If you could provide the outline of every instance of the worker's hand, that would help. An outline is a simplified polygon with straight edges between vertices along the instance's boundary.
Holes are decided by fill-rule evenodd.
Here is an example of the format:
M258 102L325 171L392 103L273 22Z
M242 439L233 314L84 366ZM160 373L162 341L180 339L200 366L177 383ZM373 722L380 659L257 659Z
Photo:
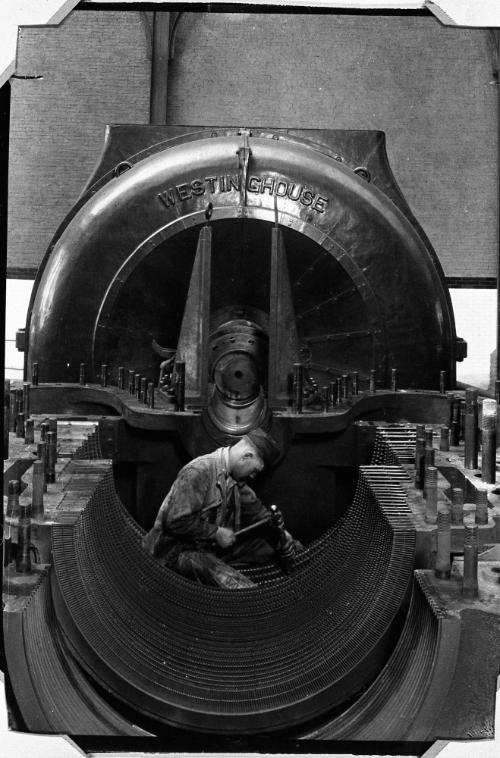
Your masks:
M285 533L287 540L288 545L291 542L293 545L294 549L296 553L299 553L304 551L304 547L300 541L293 538L291 534L286 530L285 529Z
M222 527L218 527L215 536L215 540L218 546L224 549L229 547L233 545L236 539L233 530L228 528Z

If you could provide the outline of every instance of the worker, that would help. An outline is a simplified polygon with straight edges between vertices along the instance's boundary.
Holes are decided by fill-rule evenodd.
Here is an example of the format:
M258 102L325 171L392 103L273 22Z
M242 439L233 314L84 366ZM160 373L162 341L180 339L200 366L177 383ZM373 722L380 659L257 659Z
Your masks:
M275 558L279 541L275 530L265 527L249 531L238 538L238 531L258 522L269 520L270 510L264 506L247 483L266 467L272 466L279 458L280 450L274 439L260 428L250 432L230 447L217 448L214 452L196 458L182 468L160 507L153 527L143 538L143 547L164 564L183 576L204 583L230 589L235 589L254 586L254 582L238 569L248 566L267 563ZM301 545L285 532L287 544L301 550Z

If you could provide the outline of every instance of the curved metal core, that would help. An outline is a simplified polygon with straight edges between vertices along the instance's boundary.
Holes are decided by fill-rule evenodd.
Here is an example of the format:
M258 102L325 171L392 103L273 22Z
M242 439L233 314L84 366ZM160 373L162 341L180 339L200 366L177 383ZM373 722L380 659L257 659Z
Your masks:
M446 370L453 384L455 339L453 317L442 274L432 249L388 195L314 144L261 132L256 137L239 135L236 130L214 137L187 138L133 163L132 168L87 195L54 243L37 286L30 317L28 366L38 363L42 381L77 381L80 362L88 367L87 381L96 381L103 362L116 372L116 366L131 364L151 382L158 377L159 359L151 348L152 339L169 347L177 344L200 232L206 222L206 204L211 203L211 317L219 308L257 310L270 314L272 227L277 224L282 233L290 284L290 293L299 342L309 369L320 387L333 377L359 370L361 386L374 367L381 382L388 386L390 368L397 366L399 387L438 388L440 372ZM237 163L243 150L248 159Z
M407 506L380 505L371 493L368 480L360 482L355 500L342 524L328 531L297 559L295 574L283 575L275 569L253 588L229 592L191 582L161 565L141 548L141 531L117 499L110 473L97 489L75 525L52 530L55 575L54 590L57 616L76 658L100 686L133 710L163 724L216 733L257 733L295 727L347 702L373 680L387 659L387 634L411 582L415 537Z

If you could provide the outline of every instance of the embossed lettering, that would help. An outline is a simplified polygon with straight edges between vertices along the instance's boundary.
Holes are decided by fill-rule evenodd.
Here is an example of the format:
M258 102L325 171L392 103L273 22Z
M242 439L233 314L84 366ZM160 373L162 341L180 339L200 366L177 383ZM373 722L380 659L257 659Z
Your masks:
M276 196L281 197L286 197L287 193L288 185L288 183L283 181L279 181L276 185L275 192Z
M314 210L320 213L324 213L326 209L326 205L328 204L328 198L318 195L312 207L313 209Z
M241 190L241 174L237 174L235 175L228 175L227 180L227 188L229 192L232 189L239 191Z
M181 201L191 198L191 193L188 188L188 186L186 183L182 183L184 184L176 185L176 189L178 194L178 196Z
M168 190L164 190L158 194L158 197L163 204L168 208L172 205L175 205L176 200L175 199L173 188L169 188Z
M257 177L253 176L251 178L250 176L248 183L247 190L252 193L259 193L260 191L261 180Z
M275 182L274 178L270 177L268 177L262 180L260 192L263 194L265 189L268 189L270 195L274 194L274 188Z
M269 195L289 199L313 210L318 213L325 213L329 199L300 184L291 182L268 175L261 176L249 176L247 183L247 189L248 193L263 194L266 190ZM167 209L179 202L182 202L205 194L207 190L211 193L221 192L241 191L242 175L238 173L215 176L208 176L203 179L197 178L179 184L174 187L167 188L158 193L158 198Z
M292 183L288 184L287 194L288 198L295 201L299 200L302 190L302 186Z
M308 190L304 190L300 198L300 202L305 206L310 206L314 197L314 193L312 191Z
M205 188L202 180L200 179L194 179L196 180L192 180L190 184L193 195L198 196L202 196L205 192Z
M212 177L205 177L205 182L208 183L210 193L215 193L215 184L217 177L210 176Z

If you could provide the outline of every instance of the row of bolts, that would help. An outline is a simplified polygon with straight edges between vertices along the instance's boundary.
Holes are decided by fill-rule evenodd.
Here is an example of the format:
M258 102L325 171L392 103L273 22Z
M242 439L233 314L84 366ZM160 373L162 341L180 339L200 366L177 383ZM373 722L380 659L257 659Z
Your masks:
M12 518L18 518L17 532L16 571L23 574L28 574L31 570L31 526L32 518L43 522L44 516L44 493L48 491L47 485L56 482L57 444L57 419L50 418L40 424L40 440L37 444L37 458L32 465L32 484L31 503L19 503L20 490L20 480L9 480L8 485L8 495L6 516ZM27 444L34 444L33 419L28 419L25 426L25 440ZM18 421L16 432L17 436L22 436L20 426Z
M477 490L475 525L463 523L463 490L453 487L451 511L447 508L437 509L437 469L434 465L434 450L432 446L432 429L425 429L424 425L416 426L415 487L422 490L426 505L425 519L429 523L438 523L438 547L436 563L436 575L443 577L450 576L450 547L451 541L450 524L464 525L464 594L469 584L474 586L477 595L477 525L488 523L487 490ZM16 559L16 570L23 572L30 569L29 537L31 518L43 518L43 494L47 489L47 482L55 482L55 465L57 458L57 422L55 418L41 424L41 440L38 444L38 459L33 465L32 504L19 506L20 481L14 480L9 481L7 516L19 515L18 549ZM478 391L469 387L465 393L465 404L455 398L450 405L450 427L441 427L440 451L449 451L450 443L456 447L459 443L462 428L464 438L464 464L466 469L476 469L478 458ZM495 400L484 399L481 430L482 452L482 467L481 474L483 482L494 483L496 476L496 438L497 404ZM24 436L26 444L34 444L34 421L29 417L29 383L24 383L23 389L11 393L15 403L15 412L10 414L12 420L9 427L19 437ZM154 408L154 386L138 373L128 370L128 392ZM303 382L303 364L294 364L294 411L302 412ZM328 403L340 402L347 396L348 376L344 375L341 379L329 385ZM176 362L177 385L176 404L178 410L184 410L184 388L185 362ZM118 369L118 387L125 390L126 375L124 366ZM101 366L101 385L107 386L108 374L107 365ZM33 364L32 385L38 385L38 365ZM373 369L370 373L370 392L375 392L375 373ZM80 364L80 383L85 384L85 364ZM394 368L391 373L391 389L395 392L396 372ZM357 371L353 378L353 391L358 394ZM441 391L444 392L445 372L441 372Z
M344 374L319 389L314 381L311 382L314 391L319 395L325 411L330 410L348 400L351 395L358 396L360 388L359 372L355 371L350 374ZM293 363L292 407L293 412L299 414L303 413L303 401L307 395L305 388L305 365L300 363ZM376 391L376 369L370 369L368 380L368 391L373 395ZM392 368L390 375L390 391L397 392L397 369ZM440 393L445 394L446 380L446 371L440 371Z
M426 429L423 424L416 425L415 489L423 490L425 502L425 522L437 525L437 549L435 573L438 578L449 578L451 574L450 556L451 552L451 525L464 526L464 545L463 596L467 598L478 597L478 525L488 525L488 491L485 487L476 489L476 504L464 504L463 489L455 487L451 490L451 509L443 504L437 505L437 487L438 469L434 464L435 452L432 446L432 429ZM441 426L439 448L441 452L448 452L451 446L458 446L462 435L464 442L464 468L470 470L478 469L479 435L478 410L478 390L468 387L465 392L465 404L458 398L451 398L450 411L450 427ZM481 478L483 483L490 484L496 482L496 448L497 404L496 400L485 398L482 404L481 442L482 453ZM475 523L464 522L464 507L470 510L475 509Z

